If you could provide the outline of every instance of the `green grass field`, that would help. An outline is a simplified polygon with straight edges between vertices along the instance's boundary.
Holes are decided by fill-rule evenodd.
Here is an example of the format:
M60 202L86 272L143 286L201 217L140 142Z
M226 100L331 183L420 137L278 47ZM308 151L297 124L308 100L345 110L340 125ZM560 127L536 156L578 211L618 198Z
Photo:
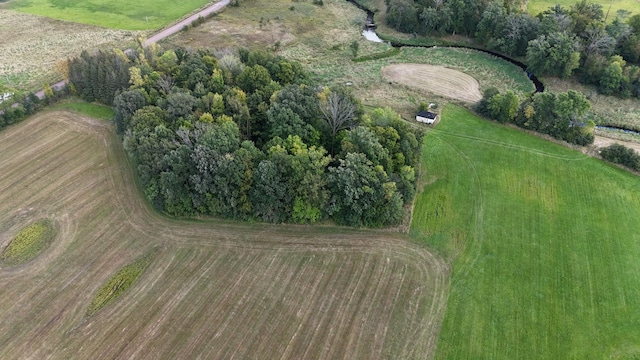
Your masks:
M78 99L71 98L63 101L59 103L52 107L52 110L69 110L83 114L93 118L105 120L111 120L115 114L114 110L107 106L94 103L89 103L82 101Z
M617 10L622 9L629 11L633 14L637 14L640 13L640 2L633 0L591 0L590 2L602 5L602 8L605 15L610 11L606 22L610 22L615 19ZM565 8L568 9L580 0L528 0L527 5L527 11L534 16L541 12L545 11L549 8L559 4Z
M417 197L412 228L413 236L451 258L454 269L446 312L437 350L437 359L637 359L640 354L640 237L636 224L640 216L640 178L582 154L509 128L480 119L460 107L446 106L442 122L426 136L423 159L424 187Z
M187 0L179 1L163 0L151 1L147 0L137 1L115 0L111 1L99 0L78 1L70 0L13 0L8 4L8 8L18 11L68 21L99 26L109 28L129 30L144 30L160 28L207 4L209 0Z

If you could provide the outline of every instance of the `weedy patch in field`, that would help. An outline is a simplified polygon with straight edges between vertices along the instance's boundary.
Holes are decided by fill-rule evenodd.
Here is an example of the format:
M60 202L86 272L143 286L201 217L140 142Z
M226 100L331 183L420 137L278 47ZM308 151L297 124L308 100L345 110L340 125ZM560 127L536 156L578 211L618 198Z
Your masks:
M42 251L48 247L55 236L55 230L52 222L47 219L42 219L20 230L2 252L0 256L0 260L9 265L18 265L29 261L39 255Z
M127 265L121 269L108 280L98 291L91 302L86 312L87 316L91 316L115 300L129 289L135 282L149 265L153 258L153 253L149 253L139 258L132 263Z

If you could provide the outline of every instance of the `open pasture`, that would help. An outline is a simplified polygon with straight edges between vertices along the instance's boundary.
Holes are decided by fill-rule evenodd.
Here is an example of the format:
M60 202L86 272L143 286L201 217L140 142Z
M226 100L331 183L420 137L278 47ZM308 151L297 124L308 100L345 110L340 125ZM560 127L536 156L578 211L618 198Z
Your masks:
M451 289L436 356L441 359L631 359L640 357L640 236L637 226L640 215L640 178L606 163L522 132L481 119L458 107L447 106L443 111L441 123L425 139L422 188L417 197L412 226L413 236L450 257L453 262Z
M57 224L57 238L36 258L20 266L0 266L0 359L46 358L107 359L119 358L168 359L280 358L285 359L322 358L376 359L381 358L425 359L433 356L446 300L449 270L443 261L399 234L331 227L277 226L216 221L188 221L165 218L152 211L140 196L122 148L109 123L64 111L46 111L0 133L0 247L4 247L16 233L36 219L48 218ZM88 318L86 312L98 290L120 269L152 251L154 255L145 270L126 292Z
M173 22L210 2L209 0L184 0L180 1L162 0L141 0L137 1L117 0L108 1L104 0L87 0L83 1L65 0L13 0L5 6L10 9L25 13L37 15L78 23L100 26L106 28L129 30L148 30L157 29Z
M602 10L605 15L609 12L607 19L609 23L616 17L616 12L619 10L625 10L630 11L632 15L636 14L640 14L640 2L633 0L591 0L590 3L594 3L602 5ZM567 9L579 2L579 0L526 0L526 6L527 12L534 16L558 4Z

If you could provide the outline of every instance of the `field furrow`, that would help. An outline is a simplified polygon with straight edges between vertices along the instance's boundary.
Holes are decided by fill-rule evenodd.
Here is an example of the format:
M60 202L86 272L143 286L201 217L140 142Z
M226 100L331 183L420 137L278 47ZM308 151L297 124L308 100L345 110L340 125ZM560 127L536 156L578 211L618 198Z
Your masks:
M373 359L394 357L392 352L412 348L411 358L427 358L433 355L446 294L447 266L424 248L413 244L400 234L329 227L307 227L248 224L218 220L186 221L158 216L140 196L122 148L109 125L66 112L47 112L0 132L0 247L4 247L21 228L40 218L51 218L58 232L50 247L30 262L14 268L0 263L0 358L103 359L248 358L265 357L286 359L331 358ZM99 288L116 272L142 255L152 253L152 263L128 291L89 318L85 313Z

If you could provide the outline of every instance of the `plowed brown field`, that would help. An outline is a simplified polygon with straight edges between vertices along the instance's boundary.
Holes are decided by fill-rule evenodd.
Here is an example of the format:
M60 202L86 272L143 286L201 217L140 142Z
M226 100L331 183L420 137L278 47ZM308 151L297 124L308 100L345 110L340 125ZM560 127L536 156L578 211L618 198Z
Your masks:
M468 102L474 103L482 99L482 94L480 93L478 81L471 76L459 71L440 66L421 64L393 64L383 68L382 71L384 77L390 80L395 81L404 85L447 97Z
M165 218L152 211L140 196L119 141L108 124L67 112L46 112L0 132L0 247L4 247L19 230L34 219L51 218L59 230L50 248L29 263L14 268L0 264L0 359L112 359L119 358L154 359L228 359L235 358L292 359L379 359L428 359L434 351L446 301L449 270L442 260L398 234L337 228L255 225L218 221L185 221ZM151 265L125 294L91 318L85 317L86 309L98 288L117 270L153 248L158 250Z

